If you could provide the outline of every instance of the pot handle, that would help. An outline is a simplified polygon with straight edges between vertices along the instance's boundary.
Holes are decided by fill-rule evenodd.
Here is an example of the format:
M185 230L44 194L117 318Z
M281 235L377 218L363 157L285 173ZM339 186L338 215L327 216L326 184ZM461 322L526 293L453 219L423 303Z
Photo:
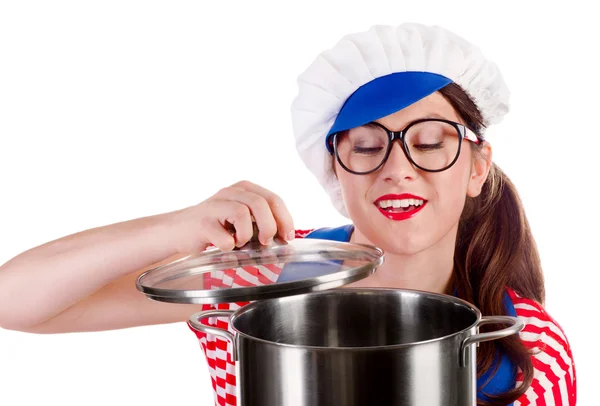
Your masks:
M476 327L486 324L495 324L499 323L504 324L511 324L511 326L497 331L472 335L464 339L461 348L461 367L465 367L466 365L467 350L470 345L486 341L489 341L506 337L520 332L525 327L523 322L519 317L503 316L490 316L481 318Z
M220 316L223 317L231 317L235 311L233 310L209 310L196 313L189 317L189 324L194 330L227 339L232 345L233 356L233 360L237 362L237 349L234 335L230 332L224 329L205 325L200 323L200 320L210 317Z

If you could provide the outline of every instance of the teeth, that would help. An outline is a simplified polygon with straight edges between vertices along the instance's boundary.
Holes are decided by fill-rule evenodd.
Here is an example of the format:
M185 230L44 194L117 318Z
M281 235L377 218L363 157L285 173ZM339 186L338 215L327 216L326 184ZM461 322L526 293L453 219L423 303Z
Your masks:
M378 206L384 209L391 207L396 208L405 208L411 206L417 206L415 207L421 206L424 202L424 200L414 199L403 199L401 200L382 200L378 202Z

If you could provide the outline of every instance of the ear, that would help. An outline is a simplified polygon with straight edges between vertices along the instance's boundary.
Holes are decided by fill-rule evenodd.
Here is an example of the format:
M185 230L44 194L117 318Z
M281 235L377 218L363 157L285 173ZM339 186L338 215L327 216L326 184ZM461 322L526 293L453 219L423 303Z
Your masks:
M484 141L480 149L480 153L475 154L473 159L470 177L467 189L467 196L471 197L475 197L479 195L488 175L492 161L492 147L488 142Z

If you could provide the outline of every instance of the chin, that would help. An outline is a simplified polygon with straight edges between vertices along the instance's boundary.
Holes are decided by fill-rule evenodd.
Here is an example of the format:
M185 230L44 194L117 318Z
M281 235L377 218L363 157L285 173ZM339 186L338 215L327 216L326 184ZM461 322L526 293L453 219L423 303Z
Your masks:
M397 233L381 233L382 228L377 228L375 224L370 224L364 235L371 243L381 249L386 253L396 255L408 256L417 254L428 248L431 245L422 239L423 235L416 237L412 237Z
M405 256L410 256L415 255L423 251L427 248L426 244L416 242L408 241L396 241L392 243L387 242L383 242L379 245L375 244L385 252L385 253L394 255Z

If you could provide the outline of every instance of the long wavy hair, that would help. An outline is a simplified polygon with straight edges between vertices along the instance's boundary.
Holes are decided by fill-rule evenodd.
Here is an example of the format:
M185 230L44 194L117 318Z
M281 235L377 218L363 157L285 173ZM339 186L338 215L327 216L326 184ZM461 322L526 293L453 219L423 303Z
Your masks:
M517 190L508 177L496 164L492 163L490 171L479 196L472 198L468 197L460 220L455 250L453 275L450 285L459 297L474 304L485 315L504 315L503 298L507 287L528 298L544 304L545 296L543 273L537 248ZM488 396L489 401L478 400L478 405L502 405L513 402L527 390L533 379L533 367L528 349L522 343L518 335L512 335L503 339L481 343L478 349L477 364L478 378L492 367L495 355L499 352L507 355L522 371L523 383L514 389L498 396ZM482 115L473 101L463 89L453 82L439 91L463 119L466 125L478 134L482 134L484 127ZM483 158L479 146L470 142L474 159ZM481 331L486 331L489 326L482 326Z

